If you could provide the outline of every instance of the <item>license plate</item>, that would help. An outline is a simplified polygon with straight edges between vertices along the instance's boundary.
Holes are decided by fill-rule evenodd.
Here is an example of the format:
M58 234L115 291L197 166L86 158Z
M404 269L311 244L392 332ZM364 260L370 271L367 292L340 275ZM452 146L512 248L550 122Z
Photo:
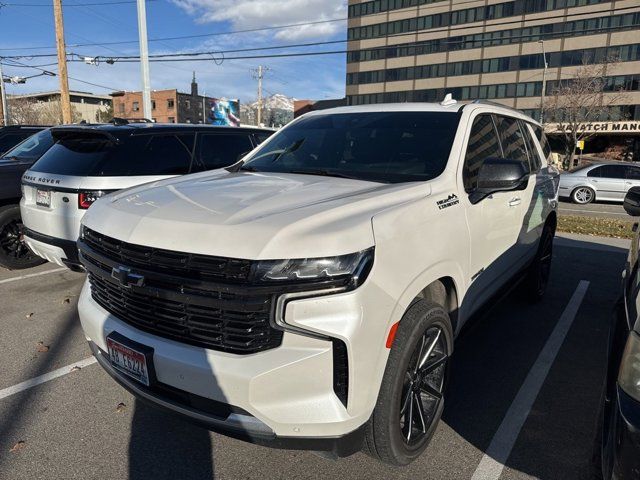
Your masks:
M147 358L145 354L130 347L109 337L107 339L107 347L112 366L123 373L143 384L147 386L150 386L149 375L149 367L147 364Z
M50 207L51 205L51 191L49 190L42 190L38 189L36 193L36 204L39 206Z

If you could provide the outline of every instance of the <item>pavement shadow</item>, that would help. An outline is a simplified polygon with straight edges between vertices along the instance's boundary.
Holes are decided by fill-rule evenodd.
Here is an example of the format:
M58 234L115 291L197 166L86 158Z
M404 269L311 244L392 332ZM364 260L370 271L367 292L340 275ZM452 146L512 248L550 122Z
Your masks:
M215 478L211 439L210 433L206 430L191 424L173 415L159 410L136 399L131 428L131 434L129 448L129 480L147 480L180 479L209 480Z
M527 419L505 466L542 480L591 478L591 457L595 435L600 396L605 374L607 337L613 308L620 293L620 275L627 253L627 249L600 245L594 242L563 238L556 240L554 251L556 268L552 272L549 288L543 301L534 305L526 305L517 289L497 300L469 321L457 339L443 421L465 440L482 452L486 450L580 280L589 280L590 286L585 299ZM558 264L570 267L560 269Z

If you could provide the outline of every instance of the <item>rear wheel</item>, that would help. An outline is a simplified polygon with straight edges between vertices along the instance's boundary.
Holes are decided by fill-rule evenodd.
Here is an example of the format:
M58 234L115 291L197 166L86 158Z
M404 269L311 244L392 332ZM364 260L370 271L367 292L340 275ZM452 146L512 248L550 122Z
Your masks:
M426 448L440 420L444 405L444 393L447 382L448 363L452 350L453 336L449 317L441 306L425 300L420 300L411 306L401 320L390 353L376 406L367 428L366 449L369 454L390 465L407 465L418 457Z
M550 275L553 255L553 244L555 233L555 228L551 223L547 223L543 230L536 255L526 275L524 286L526 296L533 302L541 300L546 291Z
M33 267L44 263L45 261L33 253L23 241L22 230L22 224L19 206L15 205L0 207L0 266L10 269L23 269Z
M595 194L594 190L589 187L577 187L572 193L571 198L574 203L581 204L587 204L592 202L595 198Z

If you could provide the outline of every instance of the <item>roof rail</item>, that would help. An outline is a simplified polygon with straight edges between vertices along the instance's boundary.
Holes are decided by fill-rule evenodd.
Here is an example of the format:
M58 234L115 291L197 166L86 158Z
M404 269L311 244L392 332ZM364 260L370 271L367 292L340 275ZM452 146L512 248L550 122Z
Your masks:
M473 101L469 104L481 104L499 107L516 112L520 114L524 114L521 110L501 104L501 103L488 100L482 100L478 99Z
M137 118L129 119L117 117L112 117L114 118L107 123L110 123L116 125L127 125L131 123L156 123L152 120L145 118Z

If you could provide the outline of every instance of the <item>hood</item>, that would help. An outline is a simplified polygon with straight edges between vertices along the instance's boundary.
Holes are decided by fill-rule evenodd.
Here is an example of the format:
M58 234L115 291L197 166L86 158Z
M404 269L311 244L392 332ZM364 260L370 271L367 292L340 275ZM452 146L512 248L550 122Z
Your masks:
M220 170L151 184L108 196L95 203L84 217L83 223L94 230L130 243L201 254L240 258L263 259L317 257L350 253L371 247L374 243L371 221L373 214L389 207L429 195L430 187L426 183L385 184L356 180L297 174L230 172Z

